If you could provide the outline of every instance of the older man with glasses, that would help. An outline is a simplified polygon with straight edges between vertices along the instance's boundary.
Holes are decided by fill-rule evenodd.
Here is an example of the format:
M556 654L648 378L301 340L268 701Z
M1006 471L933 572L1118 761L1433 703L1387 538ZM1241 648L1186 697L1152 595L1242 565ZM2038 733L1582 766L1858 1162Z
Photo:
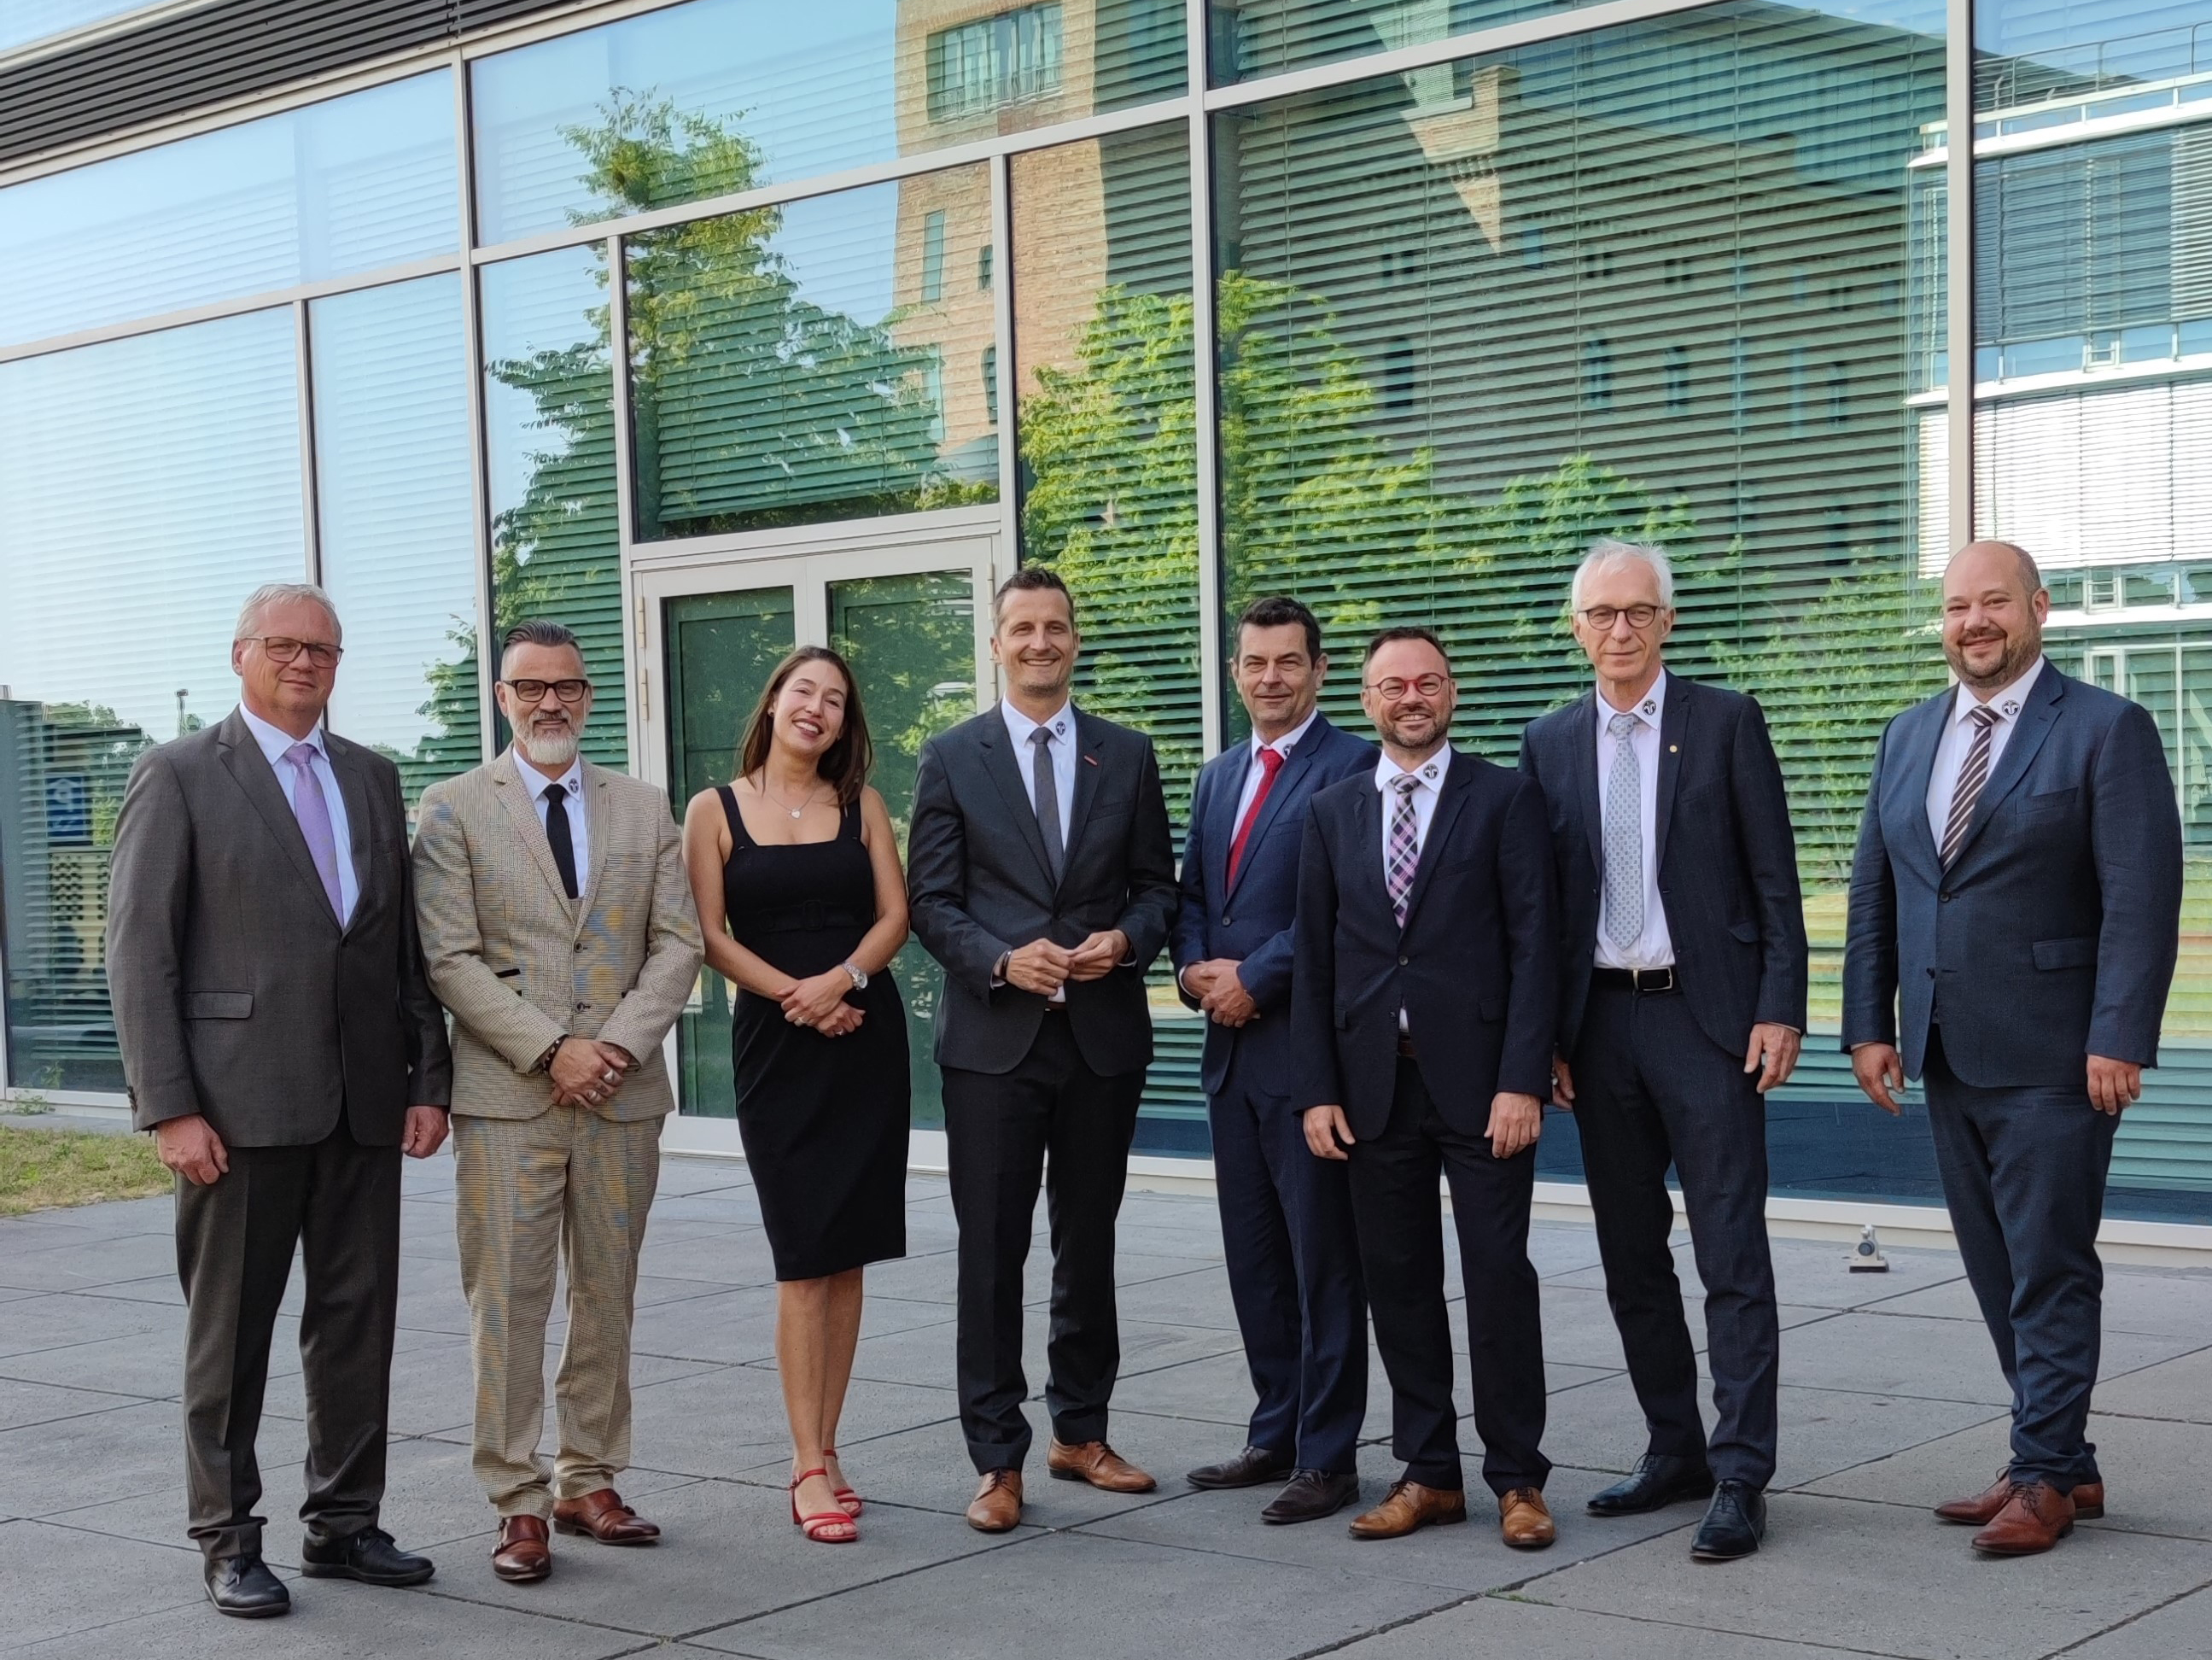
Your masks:
M399 777L392 762L327 731L324 720L343 651L336 608L319 587L280 583L256 590L239 616L231 655L241 703L224 721L147 751L134 767L116 828L106 961L134 1124L155 1134L161 1161L176 1174L177 1264L187 1305L183 1398L191 1534L202 1548L209 1600L234 1618L283 1615L291 1596L262 1559L257 1440L275 1324L297 1251L305 1268L299 1333L307 1414L302 1572L386 1586L417 1584L433 1576L429 1560L402 1552L380 1524L398 1291L401 1154L427 1158L446 1140L452 1057L417 945Z
M660 1122L675 1104L661 1046L694 986L703 953L676 824L660 789L586 762L579 752L592 695L575 634L558 623L532 621L507 631L496 697L514 740L495 761L425 793L415 853L422 932L432 987L454 1017L457 1225L464 1287L470 1302L477 1393L473 1467L501 1517L492 1568L504 1580L539 1581L551 1572L548 1524L614 1546L651 1544L659 1529L623 1502L614 1485L630 1456L629 1342L639 1252L657 1183ZM568 1276L568 1330L556 1387L560 1448L550 1468L540 1456L544 1336L559 1263Z

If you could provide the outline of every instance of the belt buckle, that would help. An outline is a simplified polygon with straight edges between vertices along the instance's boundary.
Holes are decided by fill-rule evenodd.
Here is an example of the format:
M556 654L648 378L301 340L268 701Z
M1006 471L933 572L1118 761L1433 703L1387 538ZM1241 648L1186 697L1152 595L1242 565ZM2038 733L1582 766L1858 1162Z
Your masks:
M1638 994L1669 993L1676 988L1674 966L1669 965L1663 968L1631 970L1633 988Z

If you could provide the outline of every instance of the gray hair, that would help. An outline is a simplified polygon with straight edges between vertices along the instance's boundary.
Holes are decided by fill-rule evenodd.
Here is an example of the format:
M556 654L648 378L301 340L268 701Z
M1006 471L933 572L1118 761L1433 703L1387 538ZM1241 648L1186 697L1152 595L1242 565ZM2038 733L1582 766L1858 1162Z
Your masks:
M510 626L501 636L501 669L503 675L507 659L513 649L520 646L532 645L556 649L565 648L574 651L580 665L584 660L584 654L578 635L566 625L548 619L528 619Z
M234 642L253 637L261 613L270 605L295 601L310 601L320 606L329 617L335 638L333 643L343 644L343 628L335 603L325 589L316 584L277 582L261 585L248 596L238 617L234 633Z
M1582 595L1586 578L1602 568L1618 563L1634 562L1644 564L1656 577L1661 605L1672 610L1674 599L1674 581L1668 557L1660 546L1601 537L1594 542L1573 575L1570 605L1578 612L1582 608Z

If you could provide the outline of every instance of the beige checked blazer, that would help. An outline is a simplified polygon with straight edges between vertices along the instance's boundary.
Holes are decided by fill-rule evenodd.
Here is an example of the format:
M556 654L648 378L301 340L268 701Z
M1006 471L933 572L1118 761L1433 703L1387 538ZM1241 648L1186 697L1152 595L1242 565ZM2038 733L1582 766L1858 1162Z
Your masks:
M666 1115L676 1105L661 1045L696 984L703 950L675 820L660 788L586 762L583 772L590 861L580 900L567 897L532 794L510 750L486 765L431 787L422 798L413 856L420 932L432 990L455 1018L453 1112L462 1115L526 1120L550 1108L552 1087L536 1063L562 1036L588 1037L621 1046L641 1064L601 1113L620 1122Z

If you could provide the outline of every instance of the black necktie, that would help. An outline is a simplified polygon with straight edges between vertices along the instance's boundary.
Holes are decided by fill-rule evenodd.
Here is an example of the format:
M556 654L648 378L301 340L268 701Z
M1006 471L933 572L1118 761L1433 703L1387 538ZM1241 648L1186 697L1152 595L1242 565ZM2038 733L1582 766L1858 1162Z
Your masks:
M1047 851L1049 867L1055 882L1060 879L1065 858L1057 785L1050 749L1054 736L1048 727L1038 727L1029 735L1033 749L1032 783L1035 810Z
M545 824L549 842L568 897L577 898L579 891L571 828L566 802L566 790L557 782L547 785L541 794L547 808Z

